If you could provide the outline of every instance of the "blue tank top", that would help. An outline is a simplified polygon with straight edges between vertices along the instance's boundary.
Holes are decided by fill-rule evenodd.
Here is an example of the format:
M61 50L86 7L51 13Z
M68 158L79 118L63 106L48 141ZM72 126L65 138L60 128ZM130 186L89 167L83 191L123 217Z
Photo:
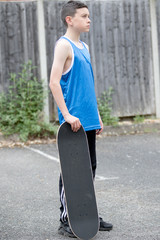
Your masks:
M80 42L84 45L82 49L77 47L72 41L67 38L63 36L59 39L66 39L70 43L72 51L72 61L71 66L62 76L60 82L65 102L67 107L70 114L80 119L80 121L86 132L87 131L97 129L101 129L99 120L97 103L94 85L94 80L92 68L90 60L90 55L88 50L83 42ZM65 121L61 112L58 107L59 122L61 124Z

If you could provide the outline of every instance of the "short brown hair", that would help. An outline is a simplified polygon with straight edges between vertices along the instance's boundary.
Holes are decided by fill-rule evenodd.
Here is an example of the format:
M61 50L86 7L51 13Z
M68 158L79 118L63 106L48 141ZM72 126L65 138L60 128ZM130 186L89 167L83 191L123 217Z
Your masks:
M87 8L88 10L88 8L86 4L80 1L76 1L72 0L73 1L68 1L67 3L63 5L61 13L61 19L63 22L65 26L67 26L66 19L67 16L72 16L72 18L75 14L77 9L83 8Z

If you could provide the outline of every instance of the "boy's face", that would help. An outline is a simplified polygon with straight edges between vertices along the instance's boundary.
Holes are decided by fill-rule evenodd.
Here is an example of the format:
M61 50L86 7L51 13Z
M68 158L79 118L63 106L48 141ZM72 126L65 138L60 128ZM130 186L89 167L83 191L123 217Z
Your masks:
M75 15L72 17L68 17L70 18L70 22L69 20L68 25L71 25L76 31L81 32L89 32L90 26L91 19L90 21L89 16L89 12L87 8L79 8L81 9L77 9Z

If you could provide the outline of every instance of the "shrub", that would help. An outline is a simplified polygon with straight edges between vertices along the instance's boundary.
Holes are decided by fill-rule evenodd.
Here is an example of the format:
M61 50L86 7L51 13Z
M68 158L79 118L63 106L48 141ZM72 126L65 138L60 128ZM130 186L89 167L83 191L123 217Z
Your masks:
M112 98L113 90L111 87L107 90L109 91L104 91L101 96L97 101L98 103L99 112L102 119L104 125L112 125L116 126L117 125L119 120L118 118L111 115L112 107L111 108L112 104Z
M44 94L42 81L38 81L38 79L34 76L33 71L35 68L30 61L26 64L22 65L22 70L19 74L11 73L10 76L10 80L11 84L8 89L7 93L0 93L0 129L4 135L10 135L15 133L19 134L20 140L26 141L30 137L42 137L52 135L56 133L57 128L50 124L45 123L43 119L43 113L44 99L47 93Z
M142 123L144 122L145 118L146 117L138 115L133 118L135 124Z

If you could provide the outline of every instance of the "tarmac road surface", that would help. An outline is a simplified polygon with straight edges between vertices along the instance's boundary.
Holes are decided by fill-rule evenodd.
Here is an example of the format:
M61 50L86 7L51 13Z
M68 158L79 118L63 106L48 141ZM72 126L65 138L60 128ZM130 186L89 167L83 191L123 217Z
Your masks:
M119 136L105 137L97 139L97 154L98 166L95 184L99 213L107 221L113 223L114 227L111 232L99 232L94 240L160 240L160 133L150 133L150 134ZM69 238L58 235L57 231L59 224L59 205L58 182L60 168L58 161L58 153L56 148L56 144L47 144L43 145L33 145L26 148L6 148L0 149L0 240L64 240Z

